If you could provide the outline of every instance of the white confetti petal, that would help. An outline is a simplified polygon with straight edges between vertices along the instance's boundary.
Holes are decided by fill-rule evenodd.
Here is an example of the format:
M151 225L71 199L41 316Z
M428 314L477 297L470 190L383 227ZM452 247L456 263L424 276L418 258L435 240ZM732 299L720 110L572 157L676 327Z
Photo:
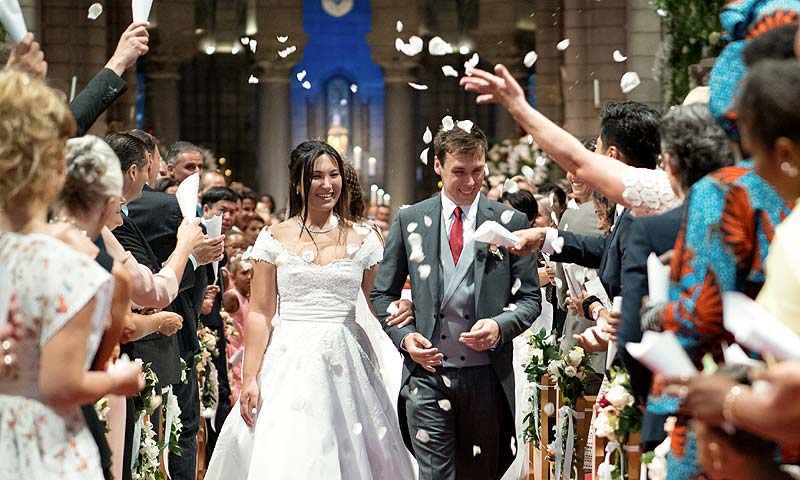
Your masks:
M512 286L511 291L512 295L515 295L520 288L521 288L522 284L521 280L518 278L516 278L513 285Z
M556 214L555 211L551 211L551 218L553 221L554 225L558 225L559 222ZM553 203L551 199L551 204Z
M257 49L257 40L253 39L250 39L249 41L249 45L251 52L255 54ZM287 54L287 55L292 52L290 50Z
M423 135L423 141L425 144L429 144L431 142L433 138L431 130L426 125L426 129Z
M477 67L477 66L479 62L479 56L477 52L475 52L471 58L464 63L465 71L467 73L469 73L473 68Z
M512 455L516 456L517 449L516 438L512 436L511 438L511 442L510 444Z
M287 42L289 37L287 36L277 36L276 38L279 43L285 43Z
M302 83L302 87L307 90L310 90L312 86L310 81L307 80Z
M412 222L408 224L407 229L408 233L412 233L417 229L418 225L416 222Z
M503 224L507 224L512 220L514 215L514 211L509 209L502 212L501 217L500 217Z
M429 47L429 53L434 56L440 56L449 54L453 53L453 49L451 45L440 37L435 35L429 42L428 49Z
M563 285L563 281L559 278L557 276L555 279L555 285L557 289L561 289Z
M666 9L662 9L660 8L656 10L657 15L664 17L668 16L668 12Z
M490 176L490 170L488 164L486 164L484 168L484 173L486 177Z
M307 71L305 69L297 73L296 77L298 81L302 82L306 76L307 75Z
M423 47L423 39L418 36L411 36L409 39L409 44L421 51Z
M427 85L423 84L419 84L412 82L408 82L408 85L413 88L421 91L428 90L429 87Z
M471 133L472 128L474 125L473 121L467 120L464 120L457 122L457 126L463 130L468 133Z
M351 84L350 87L351 92L354 94L358 92L358 85L354 83L355 84Z
M441 67L443 72L444 76L453 77L458 77L458 72L456 69L449 65L445 65Z
M563 51L567 49L570 45L570 41L568 38L561 41L557 44L557 48L559 51Z
M360 436L363 431L363 426L362 424L357 422L353 426L351 430L352 434L358 436L359 434Z
M400 210L405 209L410 207L412 205L404 204L399 207Z
M98 3L93 3L89 8L87 17L92 20L96 20L103 12L103 8L102 4Z
M528 68L531 68L535 63L538 59L538 54L534 51L529 51L525 56L523 62L524 66Z
M348 255L351 255L355 253L359 250L360 247L358 245L352 244L348 244L346 247L346 251Z
M503 310L504 311L509 311L513 312L514 311L518 308L516 304L512 303L511 303L507 305L509 306L504 307Z
M405 44L405 42L400 38L396 38L395 43L395 47L397 51L402 51L402 49Z
M564 244L564 238L562 237L558 237L552 241L551 245L555 253L560 254L562 251Z
M403 31L403 26L404 28L402 21L398 20L397 19L396 26L396 31L399 33Z
M388 428L382 425L377 429L378 439L381 440L385 437L388 432Z
M428 433L424 430L421 429L417 431L416 435L416 439L421 442L423 443L427 443L430 439L430 437Z
M639 75L635 72L626 72L622 77L620 83L621 88L623 93L626 94L630 92L640 85L641 81Z
M297 48L297 47L293 45L279 51L278 54L281 58L287 58L287 57L295 52ZM251 49L253 49L253 43L251 40Z
M259 79L255 76L254 75L250 75L248 82L250 84L257 84L259 83Z
M409 260L415 263L420 263L424 261L425 257L424 252L420 249L412 249L412 251L410 255L409 256Z
M422 280L427 280L431 272L431 266L426 264L427 265L420 265L418 271L419 271L419 275Z
M425 148L421 154L420 155L420 161L425 165L429 164L428 163L428 154L429 148Z
M395 315L399 310L398 304L395 302L393 302L389 304L390 305L386 308L386 312L390 315Z
M423 41L420 37L416 36L412 36L407 43L403 42L403 45L398 49L403 53L408 56L414 56L418 54L422 51L423 47ZM399 45L396 41L396 47Z
M521 172L526 179L532 182L534 181L535 175L533 168L527 165L523 165L521 168Z
M431 227L432 223L432 219L430 216L426 215L424 217L424 222L426 226L427 227Z
M451 402L447 399L442 399L437 402L440 408L444 411L450 411L452 407L451 406Z
M504 182L503 187L504 191L509 193L511 194L515 193L519 191L519 186L517 182L512 179L508 179Z
M452 116L448 115L442 118L442 127L444 131L448 131L453 129L455 124L452 118Z
M473 455L474 457L481 454L481 450L480 446L474 445L473 446Z
M628 57L624 56L620 51L621 50L615 50L612 55L613 60L618 63L626 61Z
M445 386L448 388L452 387L451 386L451 382L449 378L445 375L441 375L441 377Z
M545 405L543 410L546 415L550 417L551 416L555 413L555 408L554 403L550 402Z
M411 390L411 394L415 396L418 394L418 387L416 387Z

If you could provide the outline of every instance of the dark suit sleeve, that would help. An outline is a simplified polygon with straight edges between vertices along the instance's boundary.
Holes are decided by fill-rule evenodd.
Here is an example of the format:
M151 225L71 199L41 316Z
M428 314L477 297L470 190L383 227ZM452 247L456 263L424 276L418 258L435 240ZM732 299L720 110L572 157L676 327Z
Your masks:
M153 265L153 259L146 246L141 243L141 238L134 228L129 219L124 219L123 224L115 228L112 233L123 248L131 253L138 263L146 266L156 273L160 270L157 265Z
M69 107L77 122L77 136L82 135L88 131L97 119L127 88L127 83L111 70L104 67L70 103Z
M403 338L408 334L417 331L414 324L401 328L386 325L386 319L389 315L386 310L392 302L400 299L403 287L408 276L408 263L403 236L402 220L404 211L400 210L390 230L385 245L384 254L370 298L377 317L385 331L399 350Z
M521 286L516 293L510 295L509 303L517 306L515 310L506 310L493 317L500 327L500 343L506 343L510 342L529 327L541 313L541 293L538 278L538 269L534 255L518 256L507 253L510 257L510 272L512 285L518 278L521 282ZM516 211L509 226L512 231L520 230L527 227L527 218L522 214Z
M602 257L607 245L608 236L577 235L568 231L559 230L558 235L564 239L564 243L561 254L551 254L551 259L558 262L578 264L585 267L598 269L600 266Z
M628 229L627 244L622 257L622 295L624 299L622 307L622 319L617 333L618 339L618 351L624 363L630 374L632 387L635 395L640 399L646 397L649 391L652 378L651 372L632 357L628 353L625 347L628 342L639 342L642 338L640 319L640 313L642 302L642 297L647 294L647 274L646 265L648 256L654 249L648 232L646 219L634 219Z

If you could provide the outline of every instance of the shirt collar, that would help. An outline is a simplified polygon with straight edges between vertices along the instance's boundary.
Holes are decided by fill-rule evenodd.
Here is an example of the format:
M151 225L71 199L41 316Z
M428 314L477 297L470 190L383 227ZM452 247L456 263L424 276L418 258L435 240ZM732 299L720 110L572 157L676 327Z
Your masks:
M121 213L127 217L129 216L129 212L127 204L122 204L120 207L120 209Z
M442 211L445 219L450 219L457 205L460 206L462 210L462 220L471 220L475 218L477 211L477 207L481 194L479 193L470 205L458 205L449 198L442 189L441 197L442 207Z

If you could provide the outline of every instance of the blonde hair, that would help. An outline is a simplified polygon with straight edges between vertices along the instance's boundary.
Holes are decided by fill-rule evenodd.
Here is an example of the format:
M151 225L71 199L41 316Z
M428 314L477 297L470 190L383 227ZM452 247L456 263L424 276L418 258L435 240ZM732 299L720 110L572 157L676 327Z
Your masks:
M64 177L56 172L56 165L64 158L65 140L75 134L75 121L68 108L63 94L49 87L43 82L11 68L5 68L0 73L0 209L13 202L17 205L28 203L40 197L51 203L60 189Z
M67 148L66 152L67 168L66 179L59 196L58 203L72 210L88 210L110 197L122 197L123 178L118 157L107 143L97 137L91 135L87 135L82 137L69 139L66 144Z

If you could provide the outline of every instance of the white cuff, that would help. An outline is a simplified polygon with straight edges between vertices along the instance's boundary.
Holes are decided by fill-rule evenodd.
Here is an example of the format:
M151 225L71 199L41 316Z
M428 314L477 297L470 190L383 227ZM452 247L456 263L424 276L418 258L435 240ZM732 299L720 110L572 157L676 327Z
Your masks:
M190 254L189 256L189 260L190 260L193 266L193 270L196 270L198 267L198 263L196 259L193 254Z
M541 252L550 255L555 254L555 250L552 246L552 242L558 238L558 230L554 228L549 228L549 226L546 230L546 236L542 247Z

